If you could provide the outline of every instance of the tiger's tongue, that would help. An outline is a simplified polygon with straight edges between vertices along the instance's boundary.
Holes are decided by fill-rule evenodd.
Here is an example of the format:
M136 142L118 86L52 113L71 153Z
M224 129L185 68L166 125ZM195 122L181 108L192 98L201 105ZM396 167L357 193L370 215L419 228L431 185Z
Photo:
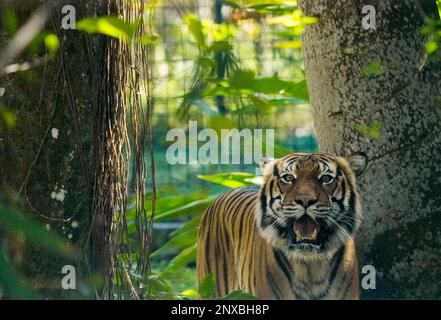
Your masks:
M318 237L317 236L319 229L319 225L312 220L309 216L305 215L304 215L294 223L294 231L296 235L297 239L297 241L304 239L310 239L314 240Z

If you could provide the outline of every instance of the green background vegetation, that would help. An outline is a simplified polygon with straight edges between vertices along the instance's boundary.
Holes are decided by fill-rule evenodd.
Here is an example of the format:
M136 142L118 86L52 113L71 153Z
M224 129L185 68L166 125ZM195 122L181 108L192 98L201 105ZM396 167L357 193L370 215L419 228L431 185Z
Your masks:
M317 22L315 18L302 16L294 4L279 1L222 1L223 13L219 14L212 2L184 1L179 8L158 1L148 9L148 19L154 33L135 38L152 49L153 91L154 106L153 125L153 137L157 192L150 260L151 272L139 275L137 267L125 254L120 253L115 266L117 273L128 270L138 296L148 299L195 299L198 291L202 297L209 297L214 285L213 279L207 278L198 290L195 281L196 240L199 221L204 211L216 196L230 188L255 184L256 165L169 165L164 158L169 144L165 138L167 131L173 128L188 129L188 120L198 121L199 128L212 128L218 131L222 128L276 129L275 156L281 156L293 151L313 152L317 150L312 124L301 50L301 34L306 25ZM45 221L36 221L0 202L0 297L17 298L43 298L44 294L35 289L17 271L8 253L14 242L29 242L52 254L74 257L79 254L65 233L48 232ZM112 16L86 17L76 23L78 31L108 36L132 43L137 25ZM43 53L53 56L59 51L60 42L57 36L44 30L38 33L26 49L23 59L31 60ZM141 240L137 238L133 169L129 173L129 195L126 215L129 246L136 247ZM429 39L426 48L427 54L436 60L440 51L441 23L429 18L421 33ZM13 9L6 8L2 13L3 32L11 39L16 33L23 19ZM3 105L1 96L10 93L0 92L0 117L2 125L12 131L20 117L14 113L14 106ZM363 124L355 124L356 131L377 139L381 134L382 123ZM365 66L364 73L369 77L382 72L388 67L377 61ZM150 181L146 184L145 211L148 219L152 212L152 186ZM92 298L92 283L85 283L79 290L78 298ZM30 69L23 74L27 81L39 82L40 71ZM117 276L115 282L115 298L119 298ZM237 293L228 298L247 298L248 296Z

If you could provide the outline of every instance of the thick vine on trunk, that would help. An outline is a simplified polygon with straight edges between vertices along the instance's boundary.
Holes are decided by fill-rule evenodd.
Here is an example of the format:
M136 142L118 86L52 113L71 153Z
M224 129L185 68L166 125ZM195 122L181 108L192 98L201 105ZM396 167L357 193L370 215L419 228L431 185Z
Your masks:
M127 195L126 191L127 165L122 153L127 137L124 89L127 83L125 68L121 66L126 54L119 40L95 34L91 35L78 30L65 30L60 27L64 15L61 9L64 4L74 5L77 21L85 17L118 14L120 9L113 0L74 1L53 2L50 15L43 32L56 34L60 41L60 47L56 56L45 58L28 71L0 75L0 86L6 88L2 103L13 111L17 118L16 128L8 129L0 125L0 194L3 200L20 207L53 231L65 236L81 253L77 259L52 257L28 242L13 248L13 259L32 287L45 298L83 298L87 297L112 298L113 264L116 252L117 239L112 238L112 225L116 214L123 211ZM9 8L17 14L20 26L43 4L37 1L11 2L2 3L2 9ZM77 290L65 290L61 289L62 267L69 264L76 268ZM14 63L33 60L46 54L42 44L38 52L30 53L28 49L19 57L14 57ZM2 31L0 41L3 50L9 43ZM102 281L91 283L90 276L97 277Z

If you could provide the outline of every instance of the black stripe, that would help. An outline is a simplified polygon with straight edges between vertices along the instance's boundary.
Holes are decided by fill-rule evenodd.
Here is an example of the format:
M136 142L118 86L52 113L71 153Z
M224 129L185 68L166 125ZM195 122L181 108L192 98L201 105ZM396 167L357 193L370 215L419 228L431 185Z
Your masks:
M276 218L275 218L272 216L265 213L266 214L262 214L261 223L261 227L264 229L273 224L276 222Z
M352 234L353 230L354 231L356 223L355 218L355 200L356 196L354 192L352 192L349 201L349 207L348 214L350 218L347 224L349 234Z
M254 202L256 199L256 194L247 194L241 198L237 198L237 201L234 203L237 204L234 211L233 210L231 221L232 224L236 223L236 219L239 214L241 213L241 209L243 208L243 201L247 200L249 197ZM232 210L228 211L231 212L231 211ZM245 207L244 210L246 209Z
M345 246L339 249L339 250L335 255L333 259L333 264L331 272L329 278L329 283L328 287L332 287L337 274L338 269L341 263L344 253Z
M235 189L235 193L229 198L227 199L226 204L224 210L225 213L227 214L231 211L232 207L236 204L236 200L245 194L249 192L249 190L245 188L238 188L240 189Z
M282 295L281 295L280 291L274 281L270 272L267 272L267 278L273 292L278 300L280 300L282 299Z
M329 277L328 285L322 293L318 295L316 295L312 298L319 300L324 299L329 293L333 286L334 281L337 275L337 273L338 269L341 264L341 261L343 257L344 251L344 247L341 247L334 256L332 260L333 260L332 270L331 271Z
M225 286L225 292L227 295L230 291L229 292L228 276L227 276L229 272L228 271L228 265L227 263L223 263L224 280ZM226 260L225 254L224 252L224 257ZM230 271L233 272L233 270Z
M260 204L262 212L262 213L266 212L267 203L267 199L264 188L262 188L260 194Z
M240 217L239 228L239 235L242 235L243 222L245 214L245 210L247 209L249 205L253 203L255 200L253 197L252 199L243 205L242 207L244 210L242 216Z
M220 266L215 262L220 261L221 261L222 257L222 254L220 245L217 240L214 246L214 258L215 256L214 263L214 272L215 278L218 282L220 278L221 280L220 273ZM220 228L221 224L217 218L216 224L216 228L214 229L209 228L211 229L209 230L213 230L214 234L220 235L221 231ZM221 285L219 282L217 285L217 294L219 295L223 295L222 291L221 290Z
M340 199L336 199L335 201L338 205L341 212L343 212L345 211L344 202L346 190L346 182L345 184L346 179L344 177L341 184L342 198Z
M207 233L210 228L210 221L212 221L215 219L208 219L211 214L211 210L212 206L210 206L203 219L203 223L200 225L206 227L204 229L200 228L199 230L201 230L198 232L204 232L203 236L205 239L205 258L207 273L205 276L208 276L211 272L211 267L209 263L210 259L210 240L208 236L207 237ZM208 228L205 226L207 219L209 224Z
M346 295L349 289L352 284L352 282L354 275L353 273L349 274L351 275L350 279L347 282L347 284L345 288L342 292L343 292L341 299L345 298ZM347 277L345 277L345 282L347 279Z
M274 167L273 174L275 177L279 177L279 172L277 164L275 164Z
M291 287L292 287L292 278L291 267L288 262L285 255L284 256L283 252L276 248L273 248L273 250L274 256L278 265L281 269L285 275Z

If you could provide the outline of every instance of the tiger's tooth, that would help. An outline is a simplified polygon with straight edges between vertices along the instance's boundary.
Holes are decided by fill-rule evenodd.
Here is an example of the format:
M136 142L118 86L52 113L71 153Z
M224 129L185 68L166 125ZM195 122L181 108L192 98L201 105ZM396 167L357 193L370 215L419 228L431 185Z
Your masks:
M318 233L317 229L314 229L314 230L311 237L314 242L317 238Z
M295 230L296 240L297 241L298 241L302 240L302 236L300 232L301 231Z

